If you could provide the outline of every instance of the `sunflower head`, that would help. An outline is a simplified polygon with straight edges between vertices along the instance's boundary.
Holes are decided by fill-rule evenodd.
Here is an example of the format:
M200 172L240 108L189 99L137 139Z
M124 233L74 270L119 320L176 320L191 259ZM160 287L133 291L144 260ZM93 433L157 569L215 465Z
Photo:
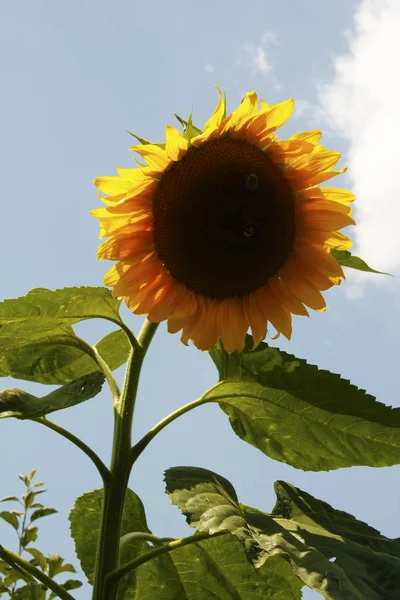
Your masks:
M153 322L168 321L168 330L173 333L182 330L182 342L190 340L200 349L208 350L220 339L228 352L243 350L247 330L251 328L255 347L266 337L270 323L277 332L291 338L291 314L308 315L306 306L322 312L327 307L320 292L340 283L344 276L341 267L329 253L332 248L344 250L351 247L351 241L338 230L353 223L350 205L355 197L350 191L319 185L345 170L334 170L340 155L318 143L321 136L319 130L298 133L280 142L275 132L292 114L294 104L292 99L270 106L251 91L231 114L226 117L226 101L219 89L219 103L201 133L188 122L183 133L168 124L166 128L166 143L161 145L147 143L131 147L144 159L145 164L131 169L117 169L118 176L100 177L94 181L106 206L91 212L100 219L100 237L109 237L99 248L97 258L118 261L105 276L105 284L111 286L113 295L123 297L128 307L137 314L144 314Z

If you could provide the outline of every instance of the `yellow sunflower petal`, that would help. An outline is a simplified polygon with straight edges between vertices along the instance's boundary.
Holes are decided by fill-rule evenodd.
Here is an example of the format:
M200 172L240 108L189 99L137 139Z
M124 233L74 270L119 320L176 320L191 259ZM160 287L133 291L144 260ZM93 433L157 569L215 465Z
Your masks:
M131 181L122 179L118 176L105 176L94 179L94 183L99 190L104 193L111 196L116 195L126 194L132 187Z
M349 216L336 211L324 210L314 210L312 211L302 211L298 216L298 225L308 228L321 231L333 231L351 225L355 225L355 221Z
M150 167L162 171L166 169L170 164L171 160L165 150L156 145L150 144L140 144L131 147L130 150L134 151L144 158L149 166Z
M342 204L350 204L354 201L356 197L353 193L348 190L339 188L329 187L320 187L320 189L324 197L329 200Z
M279 302L277 298L272 291L268 284L263 287L258 289L256 292L258 302L266 317L271 323L278 333L282 333L287 339L291 339L292 328L291 315L285 306Z
M180 135L179 131L174 127L170 125L166 125L166 151L169 156L173 161L177 161L181 160L186 153L188 148L188 141Z
M276 142L267 147L265 151L273 160L275 164L278 164L285 161L290 159L294 156L306 154L310 153L313 149L313 145L307 141L299 140L284 140L286 141Z
M285 287L281 280L278 276L274 276L269 279L269 286L276 297L277 297L278 301L281 301L292 314L304 316L310 316L307 310L303 304L296 296L291 293L289 289Z
M134 168L121 168L117 166L116 169L120 177L133 185L140 183L146 180L150 183L149 179L143 171L142 169L136 167Z
M101 244L98 249L96 258L98 259L121 260L130 259L137 256L143 257L153 250L153 241L151 236L147 230L134 236L132 234L122 235L117 238L111 238ZM147 239L144 238L143 232L147 237Z
M351 216L352 212L351 207L347 204L343 204L330 200L325 200L322 195L322 199L313 198L307 199L309 198L304 199L300 193L296 200L296 208L301 211L312 211L317 210L332 211Z
M294 101L291 97L289 99L271 106L266 113L266 129L268 133L274 131L280 127L290 118L293 113L294 107Z
M322 135L322 132L317 130L313 130L305 132L300 132L292 135L289 139L292 140L302 140L307 141L313 144L318 144L319 141Z
M206 298L204 304L196 314L196 320L193 327L188 332L184 327L184 338L191 339L196 347L201 350L207 350L216 344L219 338L219 333L216 325L218 309L218 301Z
M305 277L299 277L296 271L290 271L287 264L280 272L280 277L285 287L303 303L313 309L321 312L326 309L326 303L320 291Z
M211 117L205 122L204 127L204 131L205 133L212 129L216 128L222 121L225 117L226 109L226 99L224 95L218 86L215 86L218 92L219 96L218 103Z
M245 338L249 325L244 313L244 309L241 300L237 298L229 298L221 301L219 305L217 320L220 333L220 337L227 352L230 353L236 350L240 353L243 349L245 344Z
M309 241L300 243L295 242L294 248L295 250L295 254L298 254L303 260L321 271L332 277L345 277L341 266L325 249Z
M261 341L265 339L267 332L268 321L264 316L263 312L258 303L257 295L253 292L243 298L243 304L246 317L252 330L253 344L253 350L257 347Z
M230 117L230 126L235 128L235 125L239 124L241 120L258 112L258 97L255 91L247 92L245 97L240 104L232 113Z

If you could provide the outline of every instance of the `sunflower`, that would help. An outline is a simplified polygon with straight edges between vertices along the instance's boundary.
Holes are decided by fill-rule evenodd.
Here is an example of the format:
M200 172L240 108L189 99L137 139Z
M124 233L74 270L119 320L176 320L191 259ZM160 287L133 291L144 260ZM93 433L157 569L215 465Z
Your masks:
M344 250L351 247L351 241L338 230L353 223L350 205L355 196L347 190L319 185L346 170L333 170L341 154L319 145L320 131L298 133L280 142L275 132L292 114L294 107L292 98L270 106L252 90L230 115L226 117L226 99L218 88L219 101L203 132L193 127L190 120L182 134L174 127L166 125L166 143L158 145L147 143L131 147L146 161L135 168L117 169L118 175L95 179L100 196L107 206L91 212L100 219L100 236L110 238L99 246L97 258L119 261L105 274L104 282L135 314L145 314L151 322L168 321L168 329L172 334L182 330L182 341L187 344L190 339L199 349L208 350L220 339L228 352L243 350L247 331L251 328L255 347L266 337L269 325L290 340L292 328L292 314L308 315L307 307L319 311L325 310L326 304L320 292L340 283L344 275L340 266L330 253L331 248Z

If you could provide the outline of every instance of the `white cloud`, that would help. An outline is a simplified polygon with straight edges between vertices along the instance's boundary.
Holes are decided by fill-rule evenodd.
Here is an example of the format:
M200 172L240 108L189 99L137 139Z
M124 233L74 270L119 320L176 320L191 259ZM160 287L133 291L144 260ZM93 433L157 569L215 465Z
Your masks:
M312 105L311 104L308 100L299 98L301 99L296 100L295 103L295 110L294 115L295 117L299 117L303 116L307 113L312 109Z
M273 69L268 56L268 47L273 44L277 44L277 33L268 31L263 33L258 44L250 43L243 43L236 58L236 65L250 68L252 75L260 74L265 77L269 76Z
M320 90L320 101L328 123L342 134L349 144L347 161L352 188L357 196L355 211L357 225L355 229L356 253L374 268L394 272L400 270L400 152L398 146L400 135L400 70L399 66L400 48L400 0L362 0L355 15L354 33L347 36L349 43L349 53L334 60L334 74L331 82ZM349 295L358 296L365 279L352 278L354 286ZM374 281L384 281L380 277L376 276Z
M214 68L212 64L209 63L205 65L205 71L208 73L212 73L214 72Z

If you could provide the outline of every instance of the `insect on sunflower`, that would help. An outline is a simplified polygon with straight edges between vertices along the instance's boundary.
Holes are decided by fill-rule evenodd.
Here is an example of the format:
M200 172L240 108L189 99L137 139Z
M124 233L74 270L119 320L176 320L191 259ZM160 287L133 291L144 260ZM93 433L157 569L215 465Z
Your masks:
M255 347L266 337L269 324L289 339L292 331L292 314L308 315L307 307L321 312L327 307L320 292L340 283L344 276L340 264L329 254L332 248L344 250L351 247L351 241L338 230L353 223L350 205L355 196L347 190L319 185L345 170L333 170L341 154L319 145L320 131L298 133L281 142L275 132L291 116L294 106L292 98L270 106L252 90L230 115L226 117L226 100L218 88L219 101L203 132L188 127L183 134L167 124L165 145L142 144L131 147L146 161L145 165L129 169L117 168L118 176L102 177L95 180L100 196L107 206L91 212L100 219L100 236L110 238L99 246L97 258L119 261L105 274L104 283L112 288L113 296L123 297L128 308L154 322L167 320L169 333L182 332L182 341L187 344L190 339L199 349L208 350L220 339L228 352L243 350L247 330L251 328Z

